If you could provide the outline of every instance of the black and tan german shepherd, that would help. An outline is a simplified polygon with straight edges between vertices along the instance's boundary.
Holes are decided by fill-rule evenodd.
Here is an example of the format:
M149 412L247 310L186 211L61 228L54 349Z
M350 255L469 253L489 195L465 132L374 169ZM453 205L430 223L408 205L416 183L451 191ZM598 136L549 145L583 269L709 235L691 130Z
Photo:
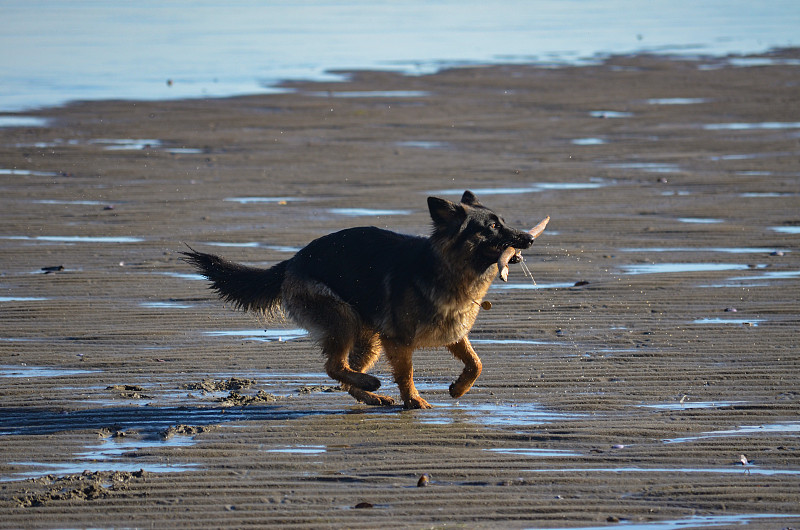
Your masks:
M225 301L240 309L271 315L282 311L308 331L323 349L326 372L357 400L372 405L393 405L393 398L373 393L381 386L378 379L365 373L385 350L406 409L431 408L416 390L413 380L412 353L418 348L444 346L465 365L463 371L449 389L450 395L457 399L469 390L481 372L482 365L467 336L477 317L482 301L498 271L498 259L508 247L528 249L535 236L506 225L501 217L481 204L472 192L465 191L459 204L433 196L427 199L434 232L429 238L399 234L374 227L351 228L327 235L313 241L291 258L268 269L253 268L230 262L214 255L191 251L182 254L212 283L210 287ZM518 255L511 259L512 263L520 261Z

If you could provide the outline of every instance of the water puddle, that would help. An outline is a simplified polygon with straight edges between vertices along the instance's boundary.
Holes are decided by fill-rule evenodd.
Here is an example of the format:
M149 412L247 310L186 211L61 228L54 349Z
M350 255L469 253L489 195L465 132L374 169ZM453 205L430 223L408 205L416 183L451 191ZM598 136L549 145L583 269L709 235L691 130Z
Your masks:
M571 140L572 145L587 146L602 145L608 143L604 139L591 137L586 138L580 138Z
M781 233L787 234L796 235L800 234L800 226L779 226L777 227L771 227L770 229L776 232Z
M635 115L631 112L615 111L607 110L589 111L589 116L597 118L610 118L614 119L627 118L633 117Z
M146 241L143 238L127 236L38 236L0 236L0 239L12 240L31 241L57 242L62 243L133 243Z
M143 302L139 304L141 307L150 308L157 308L159 309L164 308L168 308L185 309L193 307L193 305L176 302L168 301L166 302Z
M745 401L719 401L717 402L695 402L673 403L653 404L637 405L637 407L648 408L659 410L666 410L673 411L682 410L705 409L725 408L749 403Z
M646 100L646 104L657 105L690 105L706 103L712 100L709 98L654 98Z
M653 252L657 253L666 252L708 252L738 254L771 254L779 252L787 253L792 251L783 249L756 247L629 247L627 248L620 248L619 251L624 252L629 252L646 253Z
M505 345L553 345L553 341L545 341L525 339L474 339L470 338L470 343L475 344Z
M231 243L227 242L207 242L206 245L220 247L243 248L262 248L280 252L295 253L302 249L298 247L279 245L268 245L257 242L242 242L238 243L234 242Z
M102 145L104 150L143 150L157 148L161 146L161 141L156 139L95 139L88 142L90 144Z
M252 196L253 197L233 197L225 198L224 201L231 202L236 202L242 204L287 204L291 202L304 202L310 199L295 197L291 197L287 196L281 197Z
M271 342L275 341L279 342L292 340L307 336L309 332L300 328L294 329L268 329L221 331L216 331L204 332L205 335L211 336L238 337L247 340L266 342Z
M490 287L490 291L511 290L527 290L550 289L570 288L575 286L575 282L556 282L548 283L538 282L535 284L532 282L528 283L495 283Z
M740 193L739 196L745 198L771 198L792 197L796 195L792 193L774 192L746 192L744 193ZM768 172L740 172L740 174L746 174L750 176L772 175Z
M39 204L68 205L78 205L101 206L106 206L109 204L98 201L84 200L34 200L30 203Z
M745 526L757 521L768 519L780 519L800 517L800 514L768 514L760 513L758 514L723 515L694 515L684 519L648 522L644 523L630 523L624 520L613 526L609 525L585 527L572 527L571 530L608 530L612 528L620 528L626 530L678 530L694 528L699 528ZM541 528L538 530L563 530L563 528ZM775 528L781 527L776 520Z
M485 449L485 451L503 454L508 454L524 456L539 457L578 457L583 456L579 453L567 450L549 449L527 448L493 448L491 449Z
M600 468L570 468L548 469L529 469L524 471L536 473L546 472L551 473L561 472L566 473L674 473L693 474L697 473L702 474L743 474L773 476L776 475L800 475L800 470L770 469L763 469L751 464L744 466L737 464L735 466L724 468L642 468L638 467Z
M504 187L482 188L471 188L473 192L480 196L485 195L518 194L523 193L535 193L547 191L556 191L577 190L596 189L604 187L610 184L604 181L596 180L591 182L575 183L537 183L522 187ZM450 189L430 190L425 194L434 195L461 195L464 189ZM544 232L547 234L553 232Z
M676 218L679 222L691 224L714 224L723 223L724 221L720 219L710 218L701 218L684 217L680 218Z
M86 471L91 473L109 471L127 472L132 473L143 471L154 473L182 472L199 469L199 464L187 464L115 461L113 462L87 462L65 463L23 462L9 462L9 465L34 467L38 469L26 472L14 473L9 477L0 478L0 482L4 482L37 478L49 475L62 476L82 473Z
M319 454L327 452L327 447L324 445L288 445L266 450L269 453L279 453L302 454Z
M434 408L419 416L419 421L423 423L443 425L457 423L476 423L491 427L524 427L534 425L541 425L559 421L579 419L581 415L552 412L535 403L487 403L471 405L469 409L456 408L452 403L436 403Z
M155 473L186 471L199 468L199 464L177 463L170 463L139 461L136 453L142 450L192 446L196 443L191 436L174 436L166 440L133 440L126 438L111 438L102 440L99 446L88 446L86 451L73 454L77 461L62 463L28 462L10 462L9 465L29 467L35 468L29 471L14 473L0 481L9 481L29 479L50 475L60 475L79 474L85 471L94 472L109 471L136 472L142 470Z
M766 280L775 280L792 279L800 277L800 271L768 271L757 275L736 277L729 278L728 281L734 282L741 281Z
M304 92L305 95L317 97L350 98L413 98L426 97L431 94L426 91L404 90L386 90L384 91L324 91Z
M632 162L630 163L620 163L608 164L607 167L617 169L634 169L654 173L674 173L682 171L679 166L674 164L660 163Z
M19 302L40 301L44 301L49 300L49 298L39 297L0 297L0 302Z
M633 275L667 273L682 273L705 272L711 272L737 270L747 270L751 267L745 264L725 263L647 263L639 264L625 265L621 266L624 274Z
M757 327L759 323L764 322L764 319L736 319L714 318L703 318L692 321L693 324L731 324L744 325L748 326Z
M395 143L397 146L402 147L416 148L429 150L438 149L445 149L449 147L448 143L436 141L404 141Z
M372 216L409 215L413 213L411 210L406 210L378 209L356 208L335 208L327 210L333 214L351 217Z
M57 377L89 374L102 372L100 370L72 369L53 367L30 366L24 365L17 366L2 365L0 368L0 378L25 378L48 377Z
M0 116L0 127L46 127L49 123L49 119L40 117L28 116Z
M190 273L168 272L155 273L162 275L181 279L198 281L196 280L208 280L203 276L196 273Z
M741 426L735 429L703 432L699 435L695 436L661 440L666 444L690 442L704 439L726 437L735 437L753 435L784 435L794 437L800 436L800 422L788 422L790 423L770 424L747 426ZM796 473L800 474L800 470Z
M172 148L166 149L166 152L173 154L206 154L206 149L194 148L181 147L179 148Z
M754 123L726 123L704 124L702 129L709 130L749 131L752 130L774 130L795 129L800 128L800 122L758 122Z
M0 169L0 175L8 175L31 176L55 176L59 173L51 172L45 172L29 170L19 169Z

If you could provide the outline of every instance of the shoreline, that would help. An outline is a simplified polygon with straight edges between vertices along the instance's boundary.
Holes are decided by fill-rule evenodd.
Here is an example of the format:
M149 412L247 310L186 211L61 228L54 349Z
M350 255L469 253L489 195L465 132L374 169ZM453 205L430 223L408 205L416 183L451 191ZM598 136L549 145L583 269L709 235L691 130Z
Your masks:
M641 55L613 57L599 65L553 69L521 64L449 69L425 77L359 70L345 83L290 82L294 93L191 100L82 102L26 114L53 117L48 127L0 128L0 310L0 457L0 527L143 526L185 525L194 527L419 528L454 524L473 528L588 527L617 523L800 525L798 322L800 151L800 48L779 51L786 64L698 69L695 61ZM316 237L345 227L372 224L404 233L428 234L427 194L454 197L469 188L514 226L528 228L549 214L549 228L525 256L537 285L512 266L508 284L495 283L487 296L495 307L480 314L471 336L485 369L471 391L455 402L446 393L460 366L442 349L415 352L416 384L434 410L377 409L356 404L325 376L317 347L290 322L262 322L222 306L177 256L184 243L254 266L274 265ZM371 372L396 396L388 366L381 360Z

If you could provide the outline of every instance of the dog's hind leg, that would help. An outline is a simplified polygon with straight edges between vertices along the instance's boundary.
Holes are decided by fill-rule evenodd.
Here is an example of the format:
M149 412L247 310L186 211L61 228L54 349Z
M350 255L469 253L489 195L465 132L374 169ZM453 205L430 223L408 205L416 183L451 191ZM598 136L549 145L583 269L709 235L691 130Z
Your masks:
M464 369L458 378L449 388L450 395L454 398L462 397L470 389L482 371L482 365L480 360L466 336L459 341L447 346L448 350L458 359L464 363Z
M363 329L363 323L353 308L323 284L301 277L294 276L290 271L287 275L282 291L283 305L290 317L311 333L321 346L326 359L325 368L330 377L349 387L353 387L367 391L377 390L380 386L380 380L350 367L349 358Z
M349 362L350 368L356 371L364 373L372 367L379 357L381 352L381 347L377 334L365 329L359 335L349 356ZM394 400L389 397L373 393L351 385L343 384L342 387L358 401L362 402L369 405L380 406L388 406L394 404Z
M415 387L413 380L413 367L412 360L413 348L387 339L382 339L382 343L393 370L394 378L398 386L406 409L426 409L431 408L431 405L421 397Z

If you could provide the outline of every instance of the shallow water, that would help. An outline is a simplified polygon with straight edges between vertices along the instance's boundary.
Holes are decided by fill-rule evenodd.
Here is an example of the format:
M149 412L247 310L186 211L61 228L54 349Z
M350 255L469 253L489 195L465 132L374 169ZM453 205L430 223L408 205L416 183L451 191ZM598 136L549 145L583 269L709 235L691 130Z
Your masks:
M493 448L489 449L485 449L485 451L504 454L510 454L523 456L542 457L578 457L583 455L579 453L567 450L528 448Z
M608 143L604 139L591 137L585 138L579 138L571 140L571 143L575 145L585 146L602 145Z
M720 219L710 218L699 218L684 217L680 218L676 218L679 222L691 224L714 224L723 223L724 221Z
M0 236L0 239L12 240L33 241L68 243L128 243L143 242L144 238L128 236Z
M752 247L629 247L627 248L620 248L619 251L624 252L637 252L641 253L654 252L711 252L737 254L768 254L779 251L788 253L790 250L772 248Z
M102 372L99 370L72 369L53 367L31 366L17 366L5 365L0 367L0 378L25 378L48 377L57 377L89 374Z
M794 235L800 234L800 226L779 226L777 227L771 227L771 231L772 230L776 232Z
M753 522L776 518L775 524L776 528L783 526L780 520L790 518L799 518L800 514L776 514L758 513L756 514L719 515L694 515L684 519L657 521L642 523L629 523L624 520L614 526L609 525L585 527L571 527L571 530L608 530L612 528L621 528L625 530L677 530L695 528L709 528L723 526L746 526ZM563 528L553 528L547 529L541 528L538 530L563 530Z
M637 169L645 172L660 173L675 173L681 171L680 167L674 164L660 163L651 163L640 162L636 163L619 163L609 164L608 167L616 169Z
M376 216L410 215L414 212L412 210L390 209L379 209L357 208L333 208L328 210L328 212L335 214L349 217Z
M621 266L624 274L633 275L647 274L670 273L714 272L719 271L742 270L747 270L751 267L746 264L724 263L647 263L639 264L625 265Z
M800 122L758 122L754 123L728 123L706 124L702 127L707 130L718 130L741 131L764 130L771 130L794 129L800 128Z
M683 443L712 438L748 436L753 434L764 435L781 435L796 438L800 435L800 423L796 422L791 422L787 423L783 423L741 426L735 429L704 432L695 436L666 439L661 441L667 444L678 443ZM796 473L800 474L800 470Z
M284 79L340 80L331 70L377 69L422 74L457 65L512 63L537 63L546 65L589 64L606 55L636 53L719 55L763 51L772 47L796 45L799 19L793 0L775 0L766 7L743 0L733 0L721 6L680 0L622 4L617 1L581 0L577 3L510 1L492 5L475 0L434 2L372 3L353 8L352 4L318 1L295 3L268 3L246 0L232 4L200 3L187 10L185 3L174 1L100 4L86 1L69 2L12 0L4 4L4 31L0 33L0 48L16 51L0 55L0 70L5 73L0 109L12 110L60 104L75 99L171 99L276 92L275 84ZM745 67L783 61L779 58L731 58L729 63ZM23 126L37 126L36 121L15 122Z
M468 409L463 409L449 403L436 403L435 408L418 417L421 423L438 424L447 424L468 422L490 427L523 427L581 418L581 414L570 414L550 411L535 403L485 403L471 404Z
M697 319L691 322L697 324L726 324L749 325L757 328L758 324L765 321L764 319L737 319L715 318L703 318L701 319Z
M646 100L646 103L654 105L691 105L705 103L712 100L709 98L654 98Z
M717 402L694 402L674 403L652 404L637 405L637 407L657 409L658 410L668 410L672 411L681 410L705 409L729 407L749 403L745 401L719 401Z
M237 337L249 340L268 342L279 341L288 341L307 336L308 332L304 329L297 328L293 329L267 329L245 330L219 331L208 331L203 333L209 336L232 337Z
M479 196L486 195L501 195L527 193L537 193L547 191L555 191L578 190L595 189L610 185L609 182L596 180L591 182L573 183L538 183L523 187L506 187L478 188L472 188L472 191ZM430 190L424 193L432 195L459 195L463 194L463 188L449 189ZM544 232L547 234L553 232Z
M0 297L0 302L19 302L40 301L44 301L49 300L49 298L39 297L12 297Z
M537 473L546 472L581 473L655 473L714 474L721 474L764 475L768 476L779 475L800 475L800 470L772 469L763 469L753 465L742 466L741 464L735 464L729 467L709 468L654 468L632 467L584 468L535 469L530 469L525 471Z
M348 98L415 98L428 96L429 92L424 91L402 90L387 90L383 91L330 91L308 92L303 93L307 95L319 97Z
M223 199L224 201L233 202L237 202L241 204L261 204L265 203L270 204L277 204L295 202L303 202L309 199L298 197L280 197L254 196L252 197L231 197Z

